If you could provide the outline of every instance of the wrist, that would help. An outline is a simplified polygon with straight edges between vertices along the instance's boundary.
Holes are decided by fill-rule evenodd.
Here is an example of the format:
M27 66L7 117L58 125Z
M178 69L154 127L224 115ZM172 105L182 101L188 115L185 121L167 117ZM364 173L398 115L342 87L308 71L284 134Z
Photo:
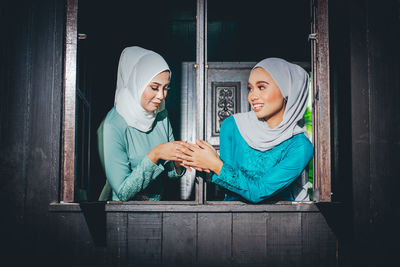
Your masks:
M218 159L215 163L211 170L212 171L216 174L219 175L223 165L223 163L218 157Z
M156 148L154 148L148 152L147 156L153 163L157 164L159 159L159 158Z

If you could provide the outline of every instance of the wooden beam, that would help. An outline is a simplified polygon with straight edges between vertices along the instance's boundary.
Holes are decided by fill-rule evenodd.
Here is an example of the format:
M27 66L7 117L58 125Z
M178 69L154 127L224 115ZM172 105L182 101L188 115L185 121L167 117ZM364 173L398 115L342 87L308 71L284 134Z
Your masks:
M312 65L313 85L313 120L314 168L313 172L314 174L314 200L319 201L331 201L331 125L330 102L330 82L329 59L329 28L328 5L328 0L315 0L312 8L314 13L314 18L312 30L316 34L316 38L313 42L312 47L312 55L313 61Z
M76 70L77 48L77 20L78 0L67 0L66 23L66 28L65 30L66 38L64 60L64 81L63 104L62 135L62 164L61 175L62 179L61 188L61 201L66 202L74 202L74 172L75 132L75 117L76 87Z

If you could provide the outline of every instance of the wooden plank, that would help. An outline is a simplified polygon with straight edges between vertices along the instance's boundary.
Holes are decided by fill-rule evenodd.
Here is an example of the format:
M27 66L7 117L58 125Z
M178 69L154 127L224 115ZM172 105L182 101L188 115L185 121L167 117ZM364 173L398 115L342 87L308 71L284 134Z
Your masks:
M162 213L128 213L128 232L127 230L128 238L128 266L161 266L161 254L162 232Z
M267 226L267 266L288 266L292 267L297 266L302 266L301 262L302 256L302 240L301 217L301 213L272 213L268 215Z
M127 226L128 222L126 213L107 213L107 262L106 266L127 266Z
M207 51L207 0L197 0L196 31L196 100L196 139L204 140L204 103L206 71L207 57L206 59ZM196 201L199 203L204 203L203 190L204 192L204 183L203 179L200 175L196 173L196 178L198 182L195 184L196 194Z
M162 236L162 266L194 266L196 263L196 247L197 225L197 214L193 213L164 213L163 217Z
M232 237L232 213L203 213L198 215L197 260L197 266L230 266L232 249L231 245Z
M369 112L370 148L369 221L369 235L363 237L364 243L369 243L368 264L377 266L382 264L382 258L388 263L397 261L398 248L396 244L400 235L398 228L398 221L400 217L400 210L397 204L398 195L400 166L399 162L400 144L400 107L398 101L400 97L400 80L399 76L400 70L400 53L398 49L400 45L399 39L392 36L400 36L400 19L399 15L400 1L390 0L383 5L373 1L367 2L367 37L369 69L368 73L369 91Z
M53 227L51 229L54 235L52 239L52 245L49 252L49 254L53 256L40 261L47 267L46 260L51 260L53 261L48 261L49 265L54 265L54 261L57 261L57 265L62 266L105 266L105 246L95 246L83 213L52 213L49 221L50 221Z
M361 1L360 3L350 2L350 9L353 10L350 17L350 56L351 86L351 110L352 168L352 189L353 187L352 197L354 214L353 217L353 226L356 244L367 247L368 243L362 240L370 234L369 224L365 223L369 221L370 182L370 131L369 104L368 63L366 13L366 1ZM365 249L360 249L361 253Z
M62 124L62 167L61 171L62 183L61 200L65 202L74 202L74 177L75 129L75 113L76 91L76 77L77 39L77 20L78 0L67 0L66 30L65 33L66 35L64 69L63 121Z
M265 266L267 262L266 252L267 236L266 226L267 226L267 213L233 213L232 230L232 266Z
M315 212L319 211L317 206L314 204L294 203L296 204L268 204L260 205L238 204L231 204L228 202L224 202L224 204L206 205L188 205L182 204L178 205L151 205L129 204L113 203L107 204L105 208L106 212L129 212L133 211L140 212L190 212L188 213L197 212L245 212L243 213L253 212ZM53 204L49 207L55 210L63 208L62 204ZM77 209L69 205L65 207L72 209L70 210Z
M303 213L301 218L302 222L302 248L303 252L302 257L301 266L322 266L326 267L333 266L337 266L337 240L334 234L328 225L325 219L321 213Z
M321 201L331 201L331 144L330 89L329 53L329 28L328 5L328 0L313 0L313 6L314 18L312 28L313 32L317 34L317 38L313 42L312 46L313 100L313 126L314 162L313 168L314 178L314 200Z

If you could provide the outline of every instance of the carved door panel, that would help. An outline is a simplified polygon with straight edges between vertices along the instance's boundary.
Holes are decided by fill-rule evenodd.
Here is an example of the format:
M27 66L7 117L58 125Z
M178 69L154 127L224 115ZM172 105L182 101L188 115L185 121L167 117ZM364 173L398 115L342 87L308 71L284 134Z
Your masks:
M207 72L207 85L205 95L205 140L214 146L218 151L219 147L219 140L220 126L223 120L233 114L248 111L249 107L247 99L247 86L249 74L256 62L209 62Z

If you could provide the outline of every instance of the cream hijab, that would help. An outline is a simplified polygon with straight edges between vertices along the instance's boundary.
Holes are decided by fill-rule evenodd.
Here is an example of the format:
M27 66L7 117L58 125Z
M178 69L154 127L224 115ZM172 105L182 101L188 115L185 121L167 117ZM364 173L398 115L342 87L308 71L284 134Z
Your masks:
M158 112L162 111L165 107L164 99L156 111L152 112L146 111L140 104L142 95L146 87L155 76L166 70L171 72L165 60L158 54L152 51L136 46L125 48L121 54L119 62L115 100L114 104L119 114L124 118L128 125L137 129L143 132L146 132L152 129L153 123Z
M299 66L288 62L279 58L267 58L256 64L254 68L260 67L268 71L278 85L283 96L287 101L282 122L276 127L271 129L266 122L257 118L254 111L243 113L234 114L234 118L240 133L250 147L260 151L265 151L270 149L299 133L307 133L304 121L304 114L306 109L308 94L309 77L306 71Z

